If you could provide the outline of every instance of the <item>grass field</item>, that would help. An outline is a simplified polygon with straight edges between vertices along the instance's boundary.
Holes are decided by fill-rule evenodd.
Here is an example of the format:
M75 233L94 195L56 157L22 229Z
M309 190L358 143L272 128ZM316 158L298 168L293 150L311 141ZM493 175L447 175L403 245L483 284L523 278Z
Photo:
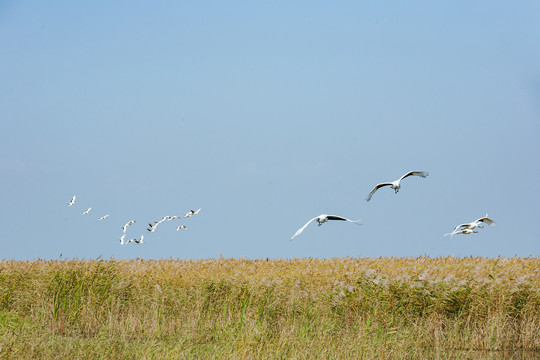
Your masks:
M148 359L218 358L373 359L452 359L540 359L540 258L418 258L357 258L271 260L221 259L195 260L112 260L0 261L0 358L21 359L61 358Z

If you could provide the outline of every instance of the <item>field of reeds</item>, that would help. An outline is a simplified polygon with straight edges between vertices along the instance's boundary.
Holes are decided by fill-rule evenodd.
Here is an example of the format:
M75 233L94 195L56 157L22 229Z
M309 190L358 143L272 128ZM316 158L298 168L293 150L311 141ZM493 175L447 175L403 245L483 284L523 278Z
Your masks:
M416 258L356 258L272 260L223 259L192 260L108 260L0 261L0 359L81 359L92 358L115 359L181 359L185 358L272 359L349 359L353 358L382 359L460 358L465 359L540 359L540 258L439 258L420 257Z

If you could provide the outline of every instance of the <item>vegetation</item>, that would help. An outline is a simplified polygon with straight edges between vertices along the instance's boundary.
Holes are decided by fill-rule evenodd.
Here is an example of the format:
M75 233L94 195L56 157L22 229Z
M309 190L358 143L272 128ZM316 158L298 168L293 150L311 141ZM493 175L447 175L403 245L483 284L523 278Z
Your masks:
M357 258L271 260L221 259L197 260L116 260L0 261L0 358L95 358L118 359L246 358L347 359L351 358L382 359L457 358L470 359L519 357L532 359L540 357L540 258L438 258L420 257L416 258Z

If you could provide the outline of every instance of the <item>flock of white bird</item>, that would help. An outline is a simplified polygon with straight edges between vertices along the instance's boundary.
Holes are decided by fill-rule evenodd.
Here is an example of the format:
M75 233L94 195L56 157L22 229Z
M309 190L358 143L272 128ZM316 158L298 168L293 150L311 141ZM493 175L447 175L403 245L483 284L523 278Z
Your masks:
M479 224L485 223L491 226L495 226L495 222L488 217L488 213L486 216L469 223L466 223L456 226L452 232L444 235L452 237L457 234L467 234L478 233L477 229L485 228ZM397 194L401 187L401 181L410 176L417 176L425 178L430 174L425 171L410 171L394 181L390 182L385 182L377 184L370 192L366 198L366 201L370 201L377 190L386 186L390 186ZM291 241L297 236L303 232L308 225L314 221L317 221L319 226L331 220L336 220L349 222L361 225L361 220L351 220L342 216L322 214L311 219L304 225L291 237Z
M122 226L123 233L119 240L121 245L125 245L130 243L139 244L144 244L144 234L141 234L139 238L133 238L126 240L127 232L128 227L136 223L136 220L131 220ZM148 224L149 226L146 230L152 233L156 232L158 226L164 222L182 218L183 217L175 214L175 216L166 216L162 217L159 221L155 221ZM201 209L200 208L197 210L191 210L183 216L184 218L188 218L199 213ZM74 205L76 200L76 196L73 196L71 200L67 203L69 207ZM98 222L107 219L111 215L107 214L98 218ZM88 215L92 208L90 207L81 213L81 215ZM176 228L177 232L182 229L187 229L186 225L181 225Z
M479 224L486 224L490 226L495 226L495 222L486 215L486 216L469 223L461 224L455 227L451 233L444 234L444 236L448 236L452 237L458 234L467 234L478 233L478 230L485 227ZM410 171L394 181L379 183L371 190L366 199L369 203L376 191L383 187L390 186L397 194L401 187L401 181L406 178L412 176L417 176L425 178L430 174L425 171ZM305 230L310 223L317 221L318 227L331 220L336 220L349 222L361 225L361 220L351 220L342 216L322 214L311 219L300 228L295 233L291 238L291 241ZM135 223L135 220L130 220L122 227L123 233L120 239L120 244L123 245L131 243L138 244L143 244L144 238L142 233L139 238L132 238L126 241L126 234L127 228ZM183 218L180 216L165 216L159 220L148 224L147 232L153 233L157 230L158 226L164 222ZM196 210L191 210L182 217L187 218L199 214L201 209ZM69 201L68 206L75 205L76 196L72 196L74 197ZM92 208L90 207L81 213L81 215L88 215ZM109 218L109 213L98 218L99 221ZM181 225L176 228L177 232L182 229L186 229L186 225Z

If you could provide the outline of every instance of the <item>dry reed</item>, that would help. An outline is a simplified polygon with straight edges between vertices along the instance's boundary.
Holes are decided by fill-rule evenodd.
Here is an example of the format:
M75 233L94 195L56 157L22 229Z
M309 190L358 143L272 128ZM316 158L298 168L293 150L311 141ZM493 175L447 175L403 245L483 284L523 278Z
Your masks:
M110 359L181 358L404 358L490 358L518 353L521 358L540 356L540 258L439 258L420 257L416 258L357 258L271 260L221 259L195 260L116 260L0 261L0 358L106 358Z

